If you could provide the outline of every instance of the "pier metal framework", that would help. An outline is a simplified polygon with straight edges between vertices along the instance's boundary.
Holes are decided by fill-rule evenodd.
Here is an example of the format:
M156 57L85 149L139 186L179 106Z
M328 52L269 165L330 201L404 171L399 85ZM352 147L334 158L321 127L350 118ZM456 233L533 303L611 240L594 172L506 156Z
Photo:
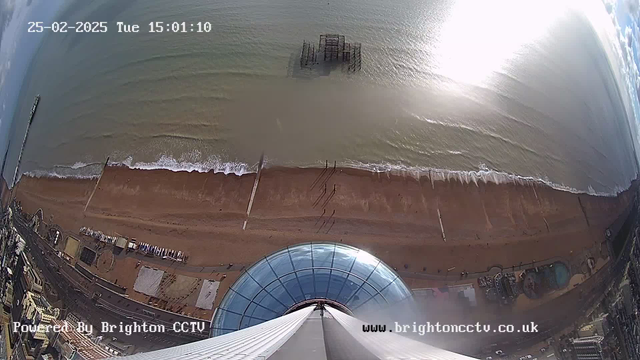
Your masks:
M361 70L361 43L352 43L346 42L344 35L336 34L320 34L317 50L313 44L305 40L302 47L300 58L300 66L302 69L306 68L310 69L315 65L320 65L319 58L325 63L338 63L346 65L345 69L349 72L355 72Z

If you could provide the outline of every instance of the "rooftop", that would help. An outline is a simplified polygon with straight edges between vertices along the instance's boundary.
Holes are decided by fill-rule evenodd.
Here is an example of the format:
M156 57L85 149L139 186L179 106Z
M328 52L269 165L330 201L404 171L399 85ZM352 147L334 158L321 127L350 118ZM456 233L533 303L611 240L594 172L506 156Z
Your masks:
M48 302L42 295L29 291L28 296L34 304L38 309L40 311L44 314L48 315L53 316L55 315L52 307Z
M91 341L91 339L79 332L77 330L71 323L68 323L67 331L61 331L59 340L63 343L69 343L74 347L79 355L88 360L95 359L103 359L114 355L99 345ZM53 320L51 324L63 326L65 322L61 320Z

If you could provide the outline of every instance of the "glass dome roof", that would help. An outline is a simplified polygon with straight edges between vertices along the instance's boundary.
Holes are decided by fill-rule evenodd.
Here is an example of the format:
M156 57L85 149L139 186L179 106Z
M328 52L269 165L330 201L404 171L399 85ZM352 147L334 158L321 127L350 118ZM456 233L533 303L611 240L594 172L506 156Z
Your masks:
M212 335L217 336L258 324L280 316L300 304L316 299L328 301L342 306L354 313L373 307L397 303L411 297L411 291L392 269L377 258L362 250L339 243L306 243L292 246L276 252L262 259L247 269L230 288L225 295L212 320Z

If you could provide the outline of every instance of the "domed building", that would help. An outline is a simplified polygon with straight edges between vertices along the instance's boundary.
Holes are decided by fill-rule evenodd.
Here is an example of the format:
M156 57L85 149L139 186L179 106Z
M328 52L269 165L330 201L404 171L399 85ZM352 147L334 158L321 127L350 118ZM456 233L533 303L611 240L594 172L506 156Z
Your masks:
M412 305L412 293L403 281L388 265L365 251L339 243L306 243L288 247L267 256L248 268L228 290L214 314L211 325L212 338L170 348L124 357L128 359L149 360L190 359L263 359L275 360L298 359L312 360L351 359L363 360L386 359L468 360L472 358L434 347L398 334L383 325L365 323L358 318L361 314L372 313L393 307L388 313L395 313L405 305Z
M266 257L247 269L228 290L214 316L211 326L212 337L253 326L286 314L313 303L330 305L350 315L354 315L367 309L384 307L411 299L411 292L403 281L391 268L375 257L366 252L347 245L334 243L310 243L295 245L276 252Z

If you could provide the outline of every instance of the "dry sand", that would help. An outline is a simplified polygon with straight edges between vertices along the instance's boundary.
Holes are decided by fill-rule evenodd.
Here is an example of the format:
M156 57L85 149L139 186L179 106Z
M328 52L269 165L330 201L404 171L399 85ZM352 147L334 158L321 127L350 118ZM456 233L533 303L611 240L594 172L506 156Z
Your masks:
M82 211L97 180L82 180L23 177L15 193L28 213L43 208L47 223L52 220L67 231L75 233L83 225L111 233L117 233L156 245L187 251L190 265L217 265L221 263L250 264L269 253L288 245L309 241L340 241L368 250L392 266L402 269L406 263L411 271L432 273L452 267L469 271L481 271L494 264L506 266L570 254L595 245L603 240L604 229L620 214L631 198L629 190L615 198L573 194L538 185L491 184L462 184L458 182L419 180L410 177L339 168L329 177L327 173L316 183L323 169L297 169L269 168L263 172L246 231L241 229L256 174L240 176L208 173L134 170L121 167L108 167L87 210ZM447 240L443 241L438 216L439 208Z

